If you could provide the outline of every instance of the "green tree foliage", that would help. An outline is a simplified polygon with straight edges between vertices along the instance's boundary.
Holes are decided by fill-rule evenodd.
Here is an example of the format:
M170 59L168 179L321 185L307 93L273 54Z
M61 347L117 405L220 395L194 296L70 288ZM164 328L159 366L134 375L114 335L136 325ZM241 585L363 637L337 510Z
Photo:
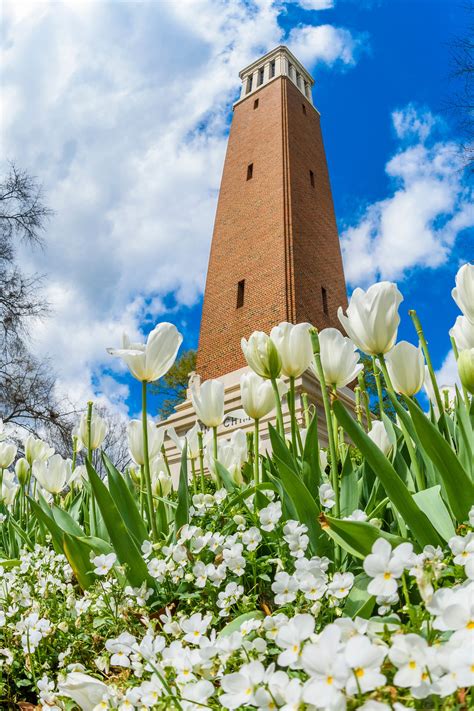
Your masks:
M363 370L365 386L370 400L370 411L380 420L380 409L376 382L372 365L372 361L371 357L361 352L360 357L361 362L365 365ZM384 412L392 421L396 421L396 413L386 390L382 373L380 373L380 380L382 391L382 396ZM398 396L399 401L401 401Z
M164 377L159 381L150 386L150 390L153 395L160 397L159 415L163 418L165 418L172 414L176 406L186 398L186 391L190 372L195 371L196 363L196 351L192 349L183 352L172 367Z

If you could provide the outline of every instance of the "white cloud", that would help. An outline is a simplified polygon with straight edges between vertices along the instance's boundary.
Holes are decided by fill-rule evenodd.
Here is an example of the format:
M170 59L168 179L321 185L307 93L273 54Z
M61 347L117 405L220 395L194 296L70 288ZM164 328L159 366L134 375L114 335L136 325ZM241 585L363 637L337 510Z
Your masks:
M216 201L225 149L229 109L238 91L238 71L255 58L286 39L277 19L286 7L280 0L227 0L188 0L132 3L12 0L3 3L2 95L4 100L2 139L5 154L42 180L49 203L57 212L49 227L46 252L20 254L25 269L47 274L54 316L34 330L35 348L40 355L50 354L59 370L61 391L81 401L98 392L107 400L120 401L127 395L122 385L114 389L101 372L121 367L105 354L105 347L117 343L124 329L136 337L146 318L158 318L163 311L162 297L173 291L179 304L193 305L202 293ZM357 42L346 29L324 27L300 27L291 36L292 45L303 61L353 64Z
M346 277L351 284L365 285L377 279L402 279L410 269L417 267L434 268L446 262L457 237L461 231L474 224L474 205L472 195L464 184L457 144L446 141L435 141L431 133L439 120L424 110L418 115L410 104L407 109L394 112L392 117L397 135L406 143L386 164L386 172L392 180L393 188L390 196L366 207L359 223L345 228L341 236Z
M302 8L306 10L323 10L330 9L334 7L334 0L295 0L296 3Z
M451 349L446 356L439 370L435 372L436 379L440 387L447 386L452 386L456 384L460 387L460 381L456 362L454 354Z
M293 52L302 63L311 62L323 62L331 66L337 62L347 65L355 64L359 54L368 47L368 39L366 34L355 35L345 29L326 24L317 26L306 26L294 28L289 34L288 45Z

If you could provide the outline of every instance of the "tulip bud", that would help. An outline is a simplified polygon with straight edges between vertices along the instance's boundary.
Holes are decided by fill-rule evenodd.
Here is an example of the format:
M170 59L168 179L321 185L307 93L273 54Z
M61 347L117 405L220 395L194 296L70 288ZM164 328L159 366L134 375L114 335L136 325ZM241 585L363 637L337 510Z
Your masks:
M417 347L405 341L401 341L395 345L391 351L386 355L386 363L391 382L396 392L409 396L412 396L419 392L423 386L425 378L425 361L421 347Z
M392 444L389 438L383 422L379 420L373 420L371 429L368 433L369 438L378 446L385 456L388 456L392 448Z
M312 346L309 331L311 325L308 323L300 323L295 325L287 322L282 322L271 330L270 337L273 342L276 346L282 363L281 370L284 375L288 377L298 377L304 373L309 367L313 358Z
M396 284L384 281L373 285L366 291L356 287L352 295L345 316L340 306L338 310L338 317L346 332L359 349L369 355L378 355L388 353L395 343L400 320L398 309L403 297Z
M156 469L152 474L152 489L154 494L160 496L164 497L168 496L172 488L172 480L170 476L164 471L161 469L157 473Z
M474 395L474 348L466 349L460 352L457 361L459 376L462 384L470 393Z
M55 450L40 439L35 438L32 434L26 438L24 444L25 456L30 466L32 465L34 461L45 461L54 454Z
M218 380L207 380L202 385L194 384L191 388L191 398L195 412L200 421L208 428L218 427L222 422L224 418L224 384Z
M263 378L270 379L275 379L279 377L282 369L282 362L276 346L272 339L268 335L261 331L254 331L247 341L244 337L241 342L241 346L248 365L255 373Z
M0 469L7 469L12 463L17 453L17 448L15 444L8 442L2 441L4 442L0 442Z
M465 263L458 271L456 277L456 286L452 291L452 297L464 315L472 323L474 323L474 264Z
M24 486L27 480L30 466L25 458L21 458L16 461L15 467L15 471L18 481L21 486Z
M132 458L137 465L143 465L145 460L144 454L143 433L143 424L141 420L132 420L128 423L127 430L129 451ZM149 459L151 461L160 455L165 433L165 427L157 427L147 419L148 439L148 445Z
M95 413L93 413L91 419L90 425L91 439L91 449L94 450L100 447L105 437L107 430L107 426L105 420ZM89 449L89 434L88 417L86 413L82 415L77 432L78 437L85 449Z
M241 375L240 384L242 405L247 415L253 419L258 420L269 414L275 407L275 396L272 385L270 381L262 378L253 372L248 372ZM281 398L287 392L288 387L280 378L277 383L279 393Z
M363 365L359 361L359 355L354 344L351 339L342 335L340 331L334 328L327 328L319 332L319 349L322 367L326 384L338 388L343 387L354 380L363 369ZM311 368L314 374L318 377L318 373L313 363Z

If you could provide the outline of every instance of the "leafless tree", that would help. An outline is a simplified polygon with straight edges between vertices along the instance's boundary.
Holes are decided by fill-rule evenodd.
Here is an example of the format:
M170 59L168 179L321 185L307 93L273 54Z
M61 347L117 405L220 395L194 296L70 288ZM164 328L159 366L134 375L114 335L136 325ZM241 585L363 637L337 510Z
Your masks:
M474 31L474 2L470 0L462 4L466 14L465 31L461 36L456 37L450 42L451 58L451 77L455 87L447 102L447 109L454 114L458 123L458 128L463 138L462 149L466 164L472 173L474 170Z

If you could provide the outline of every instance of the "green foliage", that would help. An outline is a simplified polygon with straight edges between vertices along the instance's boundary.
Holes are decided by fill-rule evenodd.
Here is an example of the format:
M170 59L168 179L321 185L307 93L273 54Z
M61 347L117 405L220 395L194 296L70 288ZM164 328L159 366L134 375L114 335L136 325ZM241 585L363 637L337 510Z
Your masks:
M185 400L189 376L190 373L195 370L196 364L196 351L192 349L183 352L165 376L159 381L150 385L150 392L154 395L159 397L161 401L158 413L161 418L164 419L173 413L176 406Z

